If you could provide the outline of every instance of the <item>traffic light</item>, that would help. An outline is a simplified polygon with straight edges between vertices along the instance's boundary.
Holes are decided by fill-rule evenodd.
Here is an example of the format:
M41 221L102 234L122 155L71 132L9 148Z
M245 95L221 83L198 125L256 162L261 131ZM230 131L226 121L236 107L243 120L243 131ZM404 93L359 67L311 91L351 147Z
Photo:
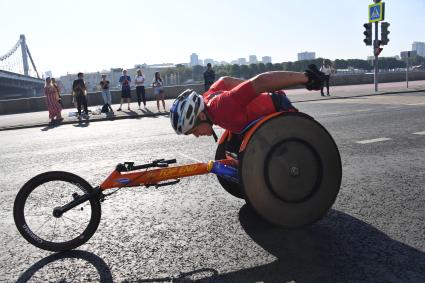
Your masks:
M372 45L372 23L366 23L363 25L365 29L366 30L362 33L365 35L365 39L363 40L366 45Z
M387 45L389 41L388 36L388 34L391 32L387 30L390 24L387 22L381 22L381 45Z

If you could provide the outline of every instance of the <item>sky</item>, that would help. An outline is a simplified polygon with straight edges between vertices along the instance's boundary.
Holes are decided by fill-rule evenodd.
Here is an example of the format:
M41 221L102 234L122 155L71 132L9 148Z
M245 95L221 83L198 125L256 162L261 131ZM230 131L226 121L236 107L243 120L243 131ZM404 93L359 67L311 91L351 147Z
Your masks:
M317 57L333 59L365 58L372 55L372 48L364 44L363 25L368 19L368 6L373 0L351 0L347 1L325 0L217 0L213 1L199 0L122 0L118 1L106 0L37 0L0 0L0 57L8 52L18 40L20 34L24 34L37 68L40 72L51 71L55 77L69 73L102 71L112 68L132 68L135 64L186 63L190 61L190 54L197 53L200 59L211 58L218 61L230 61L251 55L264 56L271 56L273 63L297 60L297 53L305 51L315 52ZM405 50L410 50L414 41L425 41L425 0L386 0L385 21L390 23L389 43L382 52L380 56L394 56Z

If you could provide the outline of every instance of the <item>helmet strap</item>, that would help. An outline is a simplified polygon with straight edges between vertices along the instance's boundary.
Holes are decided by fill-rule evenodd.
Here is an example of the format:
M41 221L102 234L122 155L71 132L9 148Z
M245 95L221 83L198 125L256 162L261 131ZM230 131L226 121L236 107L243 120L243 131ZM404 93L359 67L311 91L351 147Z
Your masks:
M212 129L213 123L210 118L206 115L206 120L198 120L198 125L202 123L207 123L211 125L212 133L212 135L216 143L218 140L218 138L213 128Z

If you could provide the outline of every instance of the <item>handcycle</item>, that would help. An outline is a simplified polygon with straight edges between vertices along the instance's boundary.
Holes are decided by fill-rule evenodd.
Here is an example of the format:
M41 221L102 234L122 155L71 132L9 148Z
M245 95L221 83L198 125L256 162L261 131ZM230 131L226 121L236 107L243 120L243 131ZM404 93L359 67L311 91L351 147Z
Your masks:
M298 112L277 112L252 123L241 136L236 136L227 131L223 133L218 144L215 159L205 163L201 162L177 166L168 166L176 163L176 159L158 159L146 164L137 165L133 162L119 163L115 169L100 185L93 187L84 179L72 173L60 171L53 171L40 174L27 181L17 194L14 204L13 213L17 229L28 242L39 248L51 251L61 251L73 249L87 242L97 230L101 216L101 202L124 187L151 186L159 187L177 184L181 178L211 173L216 174L221 185L225 190L234 196L245 199L249 206L268 222L287 228L299 228L313 223L322 218L333 204L339 192L342 174L339 151L332 137L322 125L306 114ZM109 193L104 193L109 189L118 189Z

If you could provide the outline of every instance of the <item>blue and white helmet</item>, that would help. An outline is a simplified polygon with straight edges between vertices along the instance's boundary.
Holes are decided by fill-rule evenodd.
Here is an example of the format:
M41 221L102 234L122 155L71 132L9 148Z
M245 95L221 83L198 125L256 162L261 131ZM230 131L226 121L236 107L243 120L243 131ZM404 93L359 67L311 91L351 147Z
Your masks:
M173 128L177 134L187 134L196 124L198 117L199 113L205 109L205 104L202 96L197 93L191 89L187 89L178 96L174 102L170 109L170 120Z

